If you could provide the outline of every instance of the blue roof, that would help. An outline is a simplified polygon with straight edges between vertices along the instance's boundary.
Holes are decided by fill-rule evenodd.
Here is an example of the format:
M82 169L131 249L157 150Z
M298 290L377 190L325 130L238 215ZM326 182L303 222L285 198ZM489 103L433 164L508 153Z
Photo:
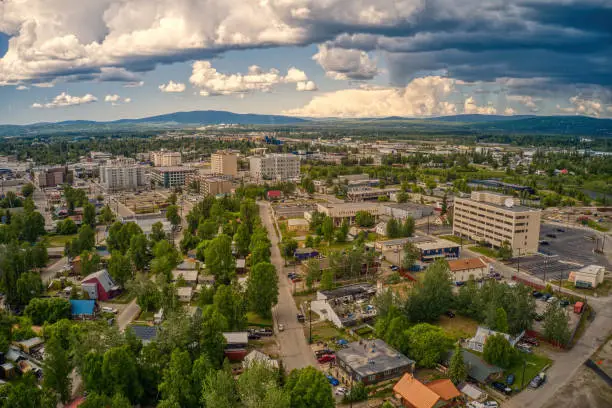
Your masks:
M71 313L74 317L74 315L93 315L95 306L95 300L70 300L71 308Z

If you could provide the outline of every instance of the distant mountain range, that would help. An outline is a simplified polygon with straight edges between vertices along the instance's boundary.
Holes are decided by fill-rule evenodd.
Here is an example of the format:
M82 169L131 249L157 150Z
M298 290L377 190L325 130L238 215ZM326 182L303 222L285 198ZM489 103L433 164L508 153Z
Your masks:
M244 125L333 126L337 125L346 127L366 125L370 127L375 126L439 132L475 133L539 134L546 135L556 134L590 136L612 136L612 119L602 119L580 116L544 116L522 115L510 116L474 114L424 118L415 118L397 117L348 119L332 118L319 119L301 118L279 115L241 114L224 111L207 110L203 111L178 112L136 119L126 119L104 122L77 120L52 123L37 123L29 125L0 125L0 136L17 136L62 133L87 133L99 131L127 131L131 130L142 131L158 129L174 129L207 125L227 124Z

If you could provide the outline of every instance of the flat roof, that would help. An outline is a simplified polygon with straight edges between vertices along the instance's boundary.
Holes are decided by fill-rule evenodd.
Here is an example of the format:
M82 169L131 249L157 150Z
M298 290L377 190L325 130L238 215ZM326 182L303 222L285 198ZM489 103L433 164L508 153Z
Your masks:
M403 203L391 203L383 205L386 207L401 209L426 209L433 208L433 207L421 204L410 202L407 202Z
M248 332L223 332L222 334L225 338L227 343L230 344L244 344L248 343Z
M536 212L541 212L541 209L534 208L521 205L513 205L512 207L508 207L503 205L496 204L485 201L480 201L469 198L462 198L458 197L457 200L463 200L485 205L491 207L500 209L505 211L512 212L529 212L527 211ZM504 197L508 195L502 194L497 194ZM490 194L490 192L486 191L487 194Z
M416 243L416 245L419 249L424 250L442 249L445 248L459 247L459 244L454 243L454 242L443 240L437 240L433 241L420 242Z
M319 291L322 294L328 299L338 298L341 297L355 295L372 291L376 291L375 285L360 283L356 284L348 285L337 288L336 289Z
M292 219L288 219L288 225L308 225L309 223L308 221L303 218L294 218Z
M389 346L381 339L369 340L371 341L355 342L349 343L346 348L337 351L338 358L342 360L354 371L362 378L382 372L415 364L415 362Z
M193 281L197 281L198 275L198 271L194 270L172 270L173 280L178 280L181 276L186 282Z
M598 265L588 265L578 270L577 273L594 276L598 275L601 270L606 268Z

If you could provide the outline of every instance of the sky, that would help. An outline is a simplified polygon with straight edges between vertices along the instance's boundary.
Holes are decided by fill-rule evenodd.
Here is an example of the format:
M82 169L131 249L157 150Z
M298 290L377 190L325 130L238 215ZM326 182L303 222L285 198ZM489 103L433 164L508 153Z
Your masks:
M153 0L0 0L0 124L14 124L81 119L106 120L141 117L178 111L214 109L245 113L281 114L308 117L421 117L476 113L506 115L582 115L605 118L612 117L612 0Z

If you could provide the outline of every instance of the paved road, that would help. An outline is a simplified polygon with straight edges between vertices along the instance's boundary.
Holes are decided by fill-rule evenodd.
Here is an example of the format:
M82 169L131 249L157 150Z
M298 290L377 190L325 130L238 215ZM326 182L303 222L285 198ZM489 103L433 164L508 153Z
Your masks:
M127 326L137 317L140 312L140 307L136 303L136 299L134 299L129 303L125 307L117 316L117 324L120 331L124 331Z
M56 262L47 267L46 269L42 270L40 274L43 284L48 285L52 279L56 276L56 274L60 271L66 266L68 265L68 261L67 257L62 257Z
M276 266L279 279L279 296L278 303L273 309L273 315L275 327L278 327L279 323L284 325L285 329L282 333L277 331L277 340L279 344L280 352L285 369L289 371L309 366L316 366L317 363L304 335L303 325L296 321L296 317L298 310L292 297L291 292L291 288L285 275L284 268L284 263L278 247L278 240L272 222L269 205L266 203L259 203L260 212L260 216L264 225L267 229L269 238L272 243L271 256L272 263Z

